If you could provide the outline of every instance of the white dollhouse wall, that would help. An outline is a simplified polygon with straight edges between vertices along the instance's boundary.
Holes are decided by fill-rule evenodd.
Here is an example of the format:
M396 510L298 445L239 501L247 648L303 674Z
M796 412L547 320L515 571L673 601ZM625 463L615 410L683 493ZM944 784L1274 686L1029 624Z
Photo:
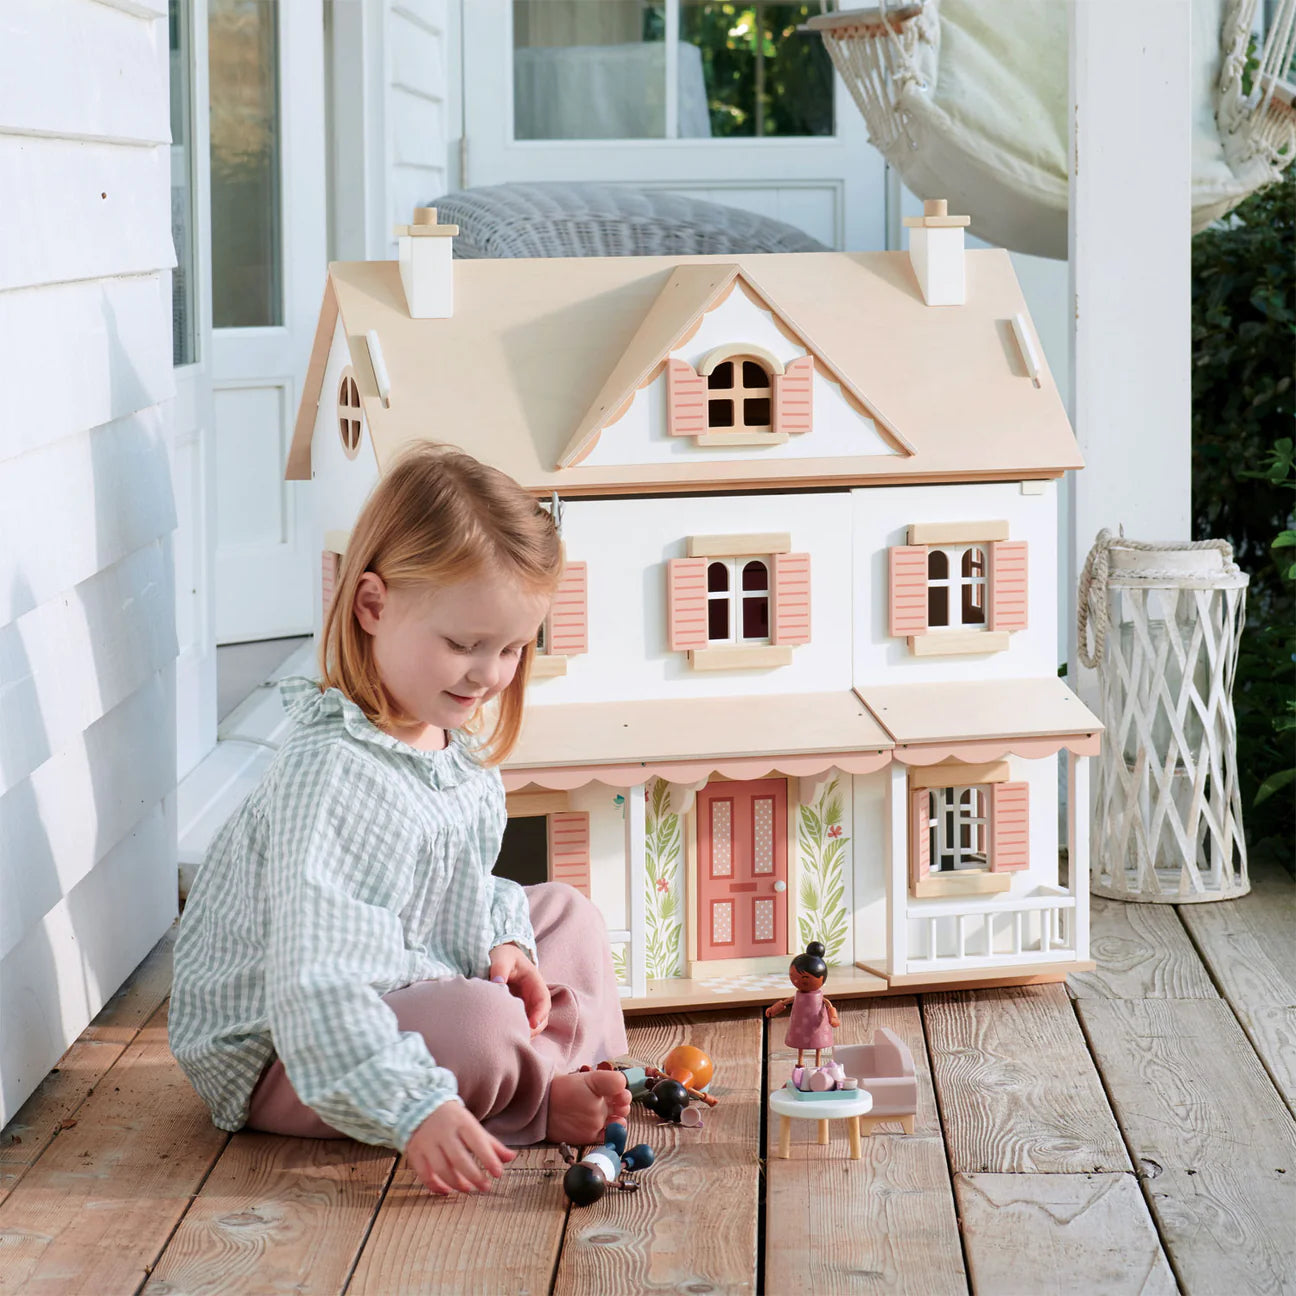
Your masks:
M851 876L853 888L853 916L852 931L854 959L876 967L886 966L887 956L887 886L890 869L888 791L890 780L889 770L884 769L871 774L854 776L851 782L852 819L856 828L851 841Z
M699 447L691 437L670 436L666 429L666 380L664 366L661 373L637 392L625 414L605 429L584 464L604 466L661 463L682 459L692 462L732 462L735 449ZM814 423L812 432L758 450L761 458L802 460L850 455L891 455L898 452L879 434L872 420L861 415L845 398L839 385L817 368L813 381ZM807 353L805 348L788 337L769 312L752 301L737 284L731 294L704 316L695 335L668 354L696 367L714 348L738 343L759 346L785 364Z
M833 494L769 494L592 501L570 499L563 502L563 537L569 558L588 562L588 653L570 660L567 675L535 681L528 693L530 706L578 702L824 692L851 687L851 507L848 493ZM792 664L772 669L691 670L687 654L667 647L667 560L685 556L688 536L760 533L789 532L792 550L811 554L812 641L794 649Z

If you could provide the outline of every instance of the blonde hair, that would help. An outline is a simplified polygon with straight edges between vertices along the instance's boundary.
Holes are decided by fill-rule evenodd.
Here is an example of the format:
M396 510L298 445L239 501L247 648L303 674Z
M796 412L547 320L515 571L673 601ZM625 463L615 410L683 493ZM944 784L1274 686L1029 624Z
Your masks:
M455 448L422 442L401 453L376 485L356 520L342 562L333 599L325 616L319 652L322 687L336 687L359 706L371 722L381 729L418 722L404 714L384 687L374 661L371 636L360 626L353 606L362 575L374 572L389 589L451 585L488 571L514 578L526 591L551 595L558 585L563 564L561 544L552 517L510 477ZM481 754L488 764L499 764L514 749L521 727L524 696L535 645L524 646L514 678L498 697L496 722ZM467 728L480 725L480 711Z

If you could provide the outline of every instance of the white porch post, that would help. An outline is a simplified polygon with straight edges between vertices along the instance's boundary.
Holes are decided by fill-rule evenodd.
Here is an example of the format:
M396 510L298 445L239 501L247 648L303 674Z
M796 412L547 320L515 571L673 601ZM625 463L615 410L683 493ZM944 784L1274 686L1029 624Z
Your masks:
M1191 0L1070 0L1070 73L1071 139L1069 252L1072 283L1072 419L1087 468L1069 478L1071 511L1066 602L1074 605L1077 573L1098 530L1123 524L1130 536L1147 540L1190 538L1190 264L1191 120L1190 62ZM1074 686L1091 705L1096 698L1096 679L1077 665L1072 616L1068 633L1069 676Z
M1075 959L1083 961L1089 959L1089 865L1090 847L1089 782L1091 758L1068 751L1066 755L1067 763L1068 827L1067 835L1068 855L1068 890L1077 902L1073 911L1075 927L1074 934Z
M890 780L888 802L887 860L890 871L890 884L887 889L887 972L892 975L901 975L906 971L909 955L907 943L908 854L908 790L907 767L894 760L890 766Z
M627 865L628 907L630 938L628 950L630 995L637 998L646 996L646 812L645 785L640 783L625 790L625 845Z

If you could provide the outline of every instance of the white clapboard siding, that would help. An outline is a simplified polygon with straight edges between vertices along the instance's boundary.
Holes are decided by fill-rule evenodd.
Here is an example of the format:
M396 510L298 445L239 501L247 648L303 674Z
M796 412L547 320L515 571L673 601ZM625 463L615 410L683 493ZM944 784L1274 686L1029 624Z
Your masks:
M175 791L176 732L175 511L171 474L172 405L170 271L174 261L171 232L167 0L11 0L0 7L0 330L5 345L5 409L0 421L0 1124L5 1123L170 924L177 907Z
M170 139L166 54L157 47L167 41L166 26L90 0L7 0L0 13L0 131L163 145ZM134 87L134 93L122 93L126 86Z
M175 786L173 669L166 669L49 760L31 776L0 797L0 956L9 951L57 902L94 869L99 860L129 834Z
M0 466L0 625L7 624L176 528L176 521L165 442L165 411L155 407L109 425L86 432Z
M175 835L173 801L169 798L151 809L129 836L103 858L94 871L52 908L0 962L0 1126L9 1121L22 1103L171 924L177 907L172 852Z
M23 195L23 201L0 202L0 290L172 268L175 263L170 221L170 160L167 148L0 134L0 195Z
M171 614L172 586L167 541L157 541L0 629L0 795L4 794L145 684L178 654Z
M0 335L4 340L6 373L10 376L5 395L5 416L0 419L0 463L88 428L101 426L170 398L175 390L172 363L172 338L168 323L169 276L154 274L34 288L0 294Z
M401 0L389 6L387 33L390 70L386 105L389 160L389 224L408 222L414 206L429 203L446 189L446 8L444 0Z

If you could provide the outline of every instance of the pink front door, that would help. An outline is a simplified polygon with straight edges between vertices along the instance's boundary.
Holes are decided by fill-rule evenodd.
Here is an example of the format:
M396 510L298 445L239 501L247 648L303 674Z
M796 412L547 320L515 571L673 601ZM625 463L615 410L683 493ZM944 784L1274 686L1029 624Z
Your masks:
M781 779L713 783L697 793L696 804L698 836L698 958L705 960L787 954L787 783Z

